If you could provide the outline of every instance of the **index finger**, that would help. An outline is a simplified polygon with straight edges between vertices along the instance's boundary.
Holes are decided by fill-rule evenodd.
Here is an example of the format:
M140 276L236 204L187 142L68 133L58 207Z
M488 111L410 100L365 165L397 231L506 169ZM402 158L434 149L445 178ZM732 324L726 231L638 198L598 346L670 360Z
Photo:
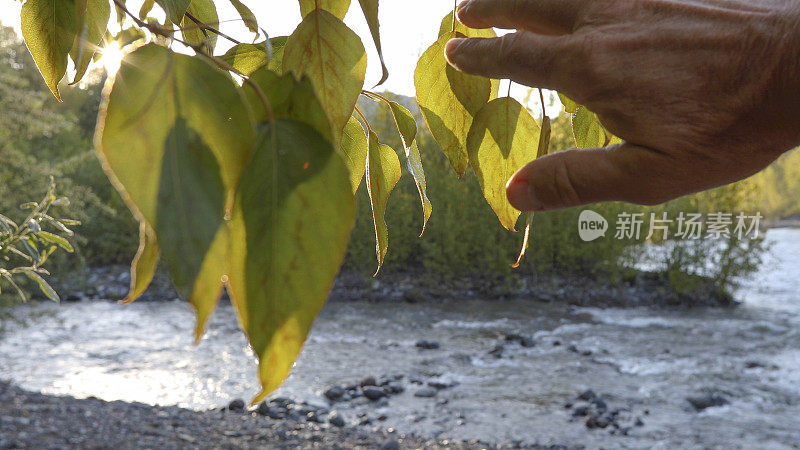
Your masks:
M575 28L583 11L590 2L577 0L465 0L457 8L458 19L465 25L471 28L488 28L492 27L532 31L537 33L557 35L571 33Z

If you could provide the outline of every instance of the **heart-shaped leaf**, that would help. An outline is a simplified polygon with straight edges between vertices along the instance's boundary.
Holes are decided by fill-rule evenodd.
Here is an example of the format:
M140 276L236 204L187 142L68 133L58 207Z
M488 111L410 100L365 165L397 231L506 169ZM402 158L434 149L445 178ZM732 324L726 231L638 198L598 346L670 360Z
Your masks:
M540 130L535 120L521 104L509 97L503 97L492 101L482 108L475 119L467 141L471 163L480 183L484 196L504 227L513 231L520 213L507 200L505 186L510 177L525 164L536 158L537 149L536 145L540 140Z
M459 177L464 176L469 160L465 142L474 117L489 100L492 88L490 79L465 74L458 71L448 64L444 55L445 44L452 38L465 36L454 32L448 32L440 37L421 57L415 71L416 96L424 117L429 128Z
M260 362L259 375L263 388L253 401L258 402L281 384L288 374L314 320L324 303L344 257L355 214L355 202L350 187L348 171L337 152L315 129L304 123L289 119L277 119L273 124L262 124L254 153L246 168L237 191L231 222L231 241L229 290L241 323Z
M76 6L74 2L62 0L28 0L23 5L21 11L21 29L26 44L37 66L47 85L56 98L61 101L58 85L66 73L67 63L67 57L76 39Z
M338 148L344 126L352 114L356 102L363 87L366 65L366 56L364 48L358 36L339 19L325 10L318 9L309 13L289 38L284 49L283 60L284 73L293 72L297 77L306 76L311 80L321 103L328 114L333 132L333 145Z
M369 148L366 160L366 171L367 189L370 200L376 237L376 250L378 265L375 275L379 272L388 250L388 230L385 220L385 214L389 196L402 175L400 163L396 153L391 147L379 143L378 139L374 132L370 131L368 141Z

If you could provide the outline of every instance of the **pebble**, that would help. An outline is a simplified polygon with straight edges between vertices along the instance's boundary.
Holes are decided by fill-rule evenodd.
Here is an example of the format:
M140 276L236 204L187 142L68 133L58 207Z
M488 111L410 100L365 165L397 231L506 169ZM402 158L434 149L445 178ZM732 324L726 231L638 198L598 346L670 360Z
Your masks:
M387 440L382 446L381 449L384 450L400 450L401 447L399 442L396 440Z
M377 386L376 378L373 376L368 376L361 380L359 384L361 387L372 386Z
M234 399L229 403L228 408L230 411L239 412L243 412L245 408L245 403L243 399Z
M345 394L345 390L339 386L333 386L324 392L325 397L332 401L339 400Z
M425 350L429 350L440 349L440 344L436 341L420 340L416 342L415 346L421 349Z
M416 391L414 394L415 397L428 398L436 396L438 392L438 390L434 388L429 386L425 386Z
M712 407L720 406L728 404L729 402L726 398L718 394L708 394L704 395L696 396L692 397L688 397L687 400L694 408L698 412L706 409Z
M386 396L386 392L382 389L372 385L364 388L363 391L363 395L370 400L374 401L382 398Z
M328 422L333 425L339 427L344 427L345 425L345 421L343 417L337 412L336 413L335 411L330 414L328 418Z

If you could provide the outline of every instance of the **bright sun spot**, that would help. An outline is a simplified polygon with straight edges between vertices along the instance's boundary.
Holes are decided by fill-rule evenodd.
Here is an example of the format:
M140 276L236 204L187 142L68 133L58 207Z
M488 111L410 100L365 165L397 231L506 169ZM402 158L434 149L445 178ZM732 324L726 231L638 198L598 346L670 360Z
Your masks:
M124 53L117 42L113 41L102 50L102 56L99 61L105 69L109 76L113 77L119 69L124 55Z

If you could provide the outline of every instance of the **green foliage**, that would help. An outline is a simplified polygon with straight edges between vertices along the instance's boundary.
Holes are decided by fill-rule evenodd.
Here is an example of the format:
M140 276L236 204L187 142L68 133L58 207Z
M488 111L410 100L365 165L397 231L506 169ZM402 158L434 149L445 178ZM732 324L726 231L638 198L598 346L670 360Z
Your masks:
M79 225L78 221L62 218L51 211L53 207L64 207L69 205L69 200L65 197L56 197L55 183L51 180L49 188L41 201L23 203L19 208L29 211L19 223L0 213L0 294L3 286L12 286L22 301L28 300L28 294L19 286L19 279L22 275L33 281L46 297L56 302L60 301L59 296L43 277L50 274L44 266L51 255L58 249L71 253L75 250L65 237L74 235L69 227ZM47 231L43 228L49 228L53 231Z

